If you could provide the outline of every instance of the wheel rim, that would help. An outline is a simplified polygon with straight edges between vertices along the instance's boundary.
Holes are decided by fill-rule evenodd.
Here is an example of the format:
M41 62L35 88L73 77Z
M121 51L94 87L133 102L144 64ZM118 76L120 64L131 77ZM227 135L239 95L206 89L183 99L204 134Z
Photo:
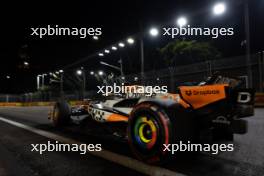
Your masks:
M152 133L151 130L150 125L146 124L147 123L142 123L139 128L139 136L142 142L143 141L144 143L148 143L150 142L152 137Z
M157 138L157 128L155 124L155 122L153 118L141 117L136 120L134 128L134 135L136 143L140 148L146 149L150 149L156 144Z

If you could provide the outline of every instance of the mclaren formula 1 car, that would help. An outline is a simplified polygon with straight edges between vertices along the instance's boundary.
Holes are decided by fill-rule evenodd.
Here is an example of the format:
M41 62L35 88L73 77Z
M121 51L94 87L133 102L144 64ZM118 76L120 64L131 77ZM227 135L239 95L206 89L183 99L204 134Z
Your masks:
M179 86L177 94L165 93L150 98L142 96L140 97L124 97L106 98L106 100L92 100L86 101L81 105L71 107L64 101L60 101L56 103L50 113L49 117L55 126L58 127L65 125L71 121L84 121L84 119L90 119L99 123L103 123L108 126L116 126L113 124L121 124L116 131L118 132L122 131L126 138L133 152L137 158L148 163L155 163L163 161L171 155L163 150L164 144L174 144L180 141L201 141L205 139L232 139L234 133L243 134L247 132L247 121L242 118L254 115L254 91L250 89L241 88L241 80L215 75L207 80L194 86Z

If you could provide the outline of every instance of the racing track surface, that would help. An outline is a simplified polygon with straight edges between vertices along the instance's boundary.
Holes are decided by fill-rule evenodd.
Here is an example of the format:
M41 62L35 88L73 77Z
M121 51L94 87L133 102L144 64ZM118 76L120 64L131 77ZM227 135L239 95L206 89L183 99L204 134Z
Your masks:
M26 176L30 175L43 176L50 175L48 176L97 175L114 176L123 175L129 176L144 175L132 169L116 164L115 163L90 154L82 155L76 152L47 152L41 155L36 152L31 152L31 144L42 143L47 143L48 140L55 142L51 139L37 134L10 124L0 120L0 176ZM218 176L222 175L231 176L257 176L264 175L264 109L256 109L254 117L248 118L249 126L249 132L244 135L236 135L234 142L235 150L232 152L223 152L218 155L214 155L206 153L199 153L180 156L173 162L162 167L157 167L157 175L167 175L162 171L170 170L172 175L179 173L186 175L209 176ZM128 158L133 158L126 141L112 135L108 135L99 127L91 126L87 127L72 125L58 130L53 128L47 117L49 107L0 107L0 117L32 127L68 138L87 143L101 143L103 150L107 150L114 154ZM140 162L134 161L135 168L139 167ZM118 158L111 158L112 161Z

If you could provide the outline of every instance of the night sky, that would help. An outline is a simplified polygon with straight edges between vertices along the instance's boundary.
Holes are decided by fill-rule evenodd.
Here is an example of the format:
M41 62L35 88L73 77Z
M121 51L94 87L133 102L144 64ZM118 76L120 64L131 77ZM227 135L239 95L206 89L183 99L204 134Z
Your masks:
M216 18L212 16L211 8L214 3L220 1L212 0L205 0L201 1L193 0L149 0L103 1L99 0L93 1L48 1L20 1L1 4L0 16L1 20L0 36L1 34L0 51L1 64L0 67L0 93L21 93L32 92L36 90L36 75L65 68L65 66L85 57L94 54L108 46L137 33L142 29L143 31L147 30L154 25L172 25L178 17L182 14L187 16L190 24L193 26L209 26L234 27L235 35L229 38L224 38L214 39L213 43L223 54L223 56L232 56L244 54L245 50L240 44L245 38L244 33L243 6L240 0L234 0L226 1L228 6L226 13L221 17ZM101 27L103 33L99 40L95 41L90 37L83 39L76 37L64 36L57 37L51 36L40 39L35 36L30 36L31 31L30 27L46 27L48 24L63 27L87 27ZM263 40L264 38L264 0L250 0L250 9L251 51L253 53L264 50ZM140 63L139 47L139 43L137 40L134 46L124 49L121 54L125 59L125 74L140 72L140 67L134 67ZM158 48L165 45L166 41L162 40L145 38L146 58L146 70L158 68L158 61L156 62L151 60L151 53L154 48ZM68 69L73 70L83 65L87 69L106 69L99 62L99 57L94 57L82 63ZM103 60L117 65L118 56L114 55ZM24 60L30 63L28 68L23 67ZM11 79L5 79L8 74ZM200 39L210 41L213 39Z

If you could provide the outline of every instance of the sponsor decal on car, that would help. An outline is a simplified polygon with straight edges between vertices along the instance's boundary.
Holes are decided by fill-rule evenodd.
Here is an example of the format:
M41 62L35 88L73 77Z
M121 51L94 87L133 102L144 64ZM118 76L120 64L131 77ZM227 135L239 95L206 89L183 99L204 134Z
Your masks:
M221 92L218 90L211 90L199 91L193 90L194 91L189 90L186 90L185 93L187 96L198 95L209 95L214 94L218 94Z

